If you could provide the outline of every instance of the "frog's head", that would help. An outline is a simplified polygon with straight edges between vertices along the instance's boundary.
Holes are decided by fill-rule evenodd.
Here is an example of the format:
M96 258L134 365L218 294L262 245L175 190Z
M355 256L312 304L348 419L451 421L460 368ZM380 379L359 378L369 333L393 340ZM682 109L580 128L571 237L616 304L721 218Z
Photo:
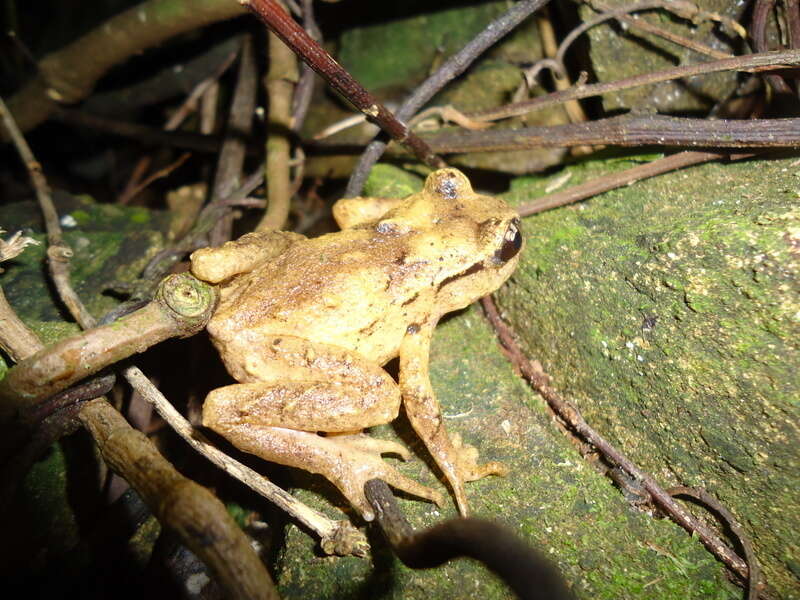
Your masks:
M497 289L511 275L518 262L523 244L519 215L501 199L475 194L466 176L456 169L440 169L428 175L422 192L411 196L388 212L374 226L377 233L400 234L407 238L407 252L402 261L420 275L420 282L437 288L437 304L446 312L460 308Z

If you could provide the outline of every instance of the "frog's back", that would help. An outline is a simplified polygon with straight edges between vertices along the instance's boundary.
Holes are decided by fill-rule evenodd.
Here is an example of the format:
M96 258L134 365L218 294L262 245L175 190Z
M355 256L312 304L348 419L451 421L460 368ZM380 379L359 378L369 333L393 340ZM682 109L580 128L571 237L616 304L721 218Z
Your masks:
M226 343L256 344L266 336L289 335L346 348L382 364L396 355L404 332L409 309L402 306L402 299L392 288L391 283L397 267L391 256L403 250L390 241L382 241L383 247L376 247L372 232L364 230L348 230L305 241L293 246L281 255L265 262L249 273L236 277L224 290L222 303L207 327L212 336Z

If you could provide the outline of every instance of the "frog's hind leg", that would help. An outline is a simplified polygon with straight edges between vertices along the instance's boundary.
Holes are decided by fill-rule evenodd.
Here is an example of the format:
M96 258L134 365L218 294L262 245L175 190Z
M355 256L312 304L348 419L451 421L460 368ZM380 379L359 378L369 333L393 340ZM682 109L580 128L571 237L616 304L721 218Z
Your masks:
M222 427L225 435L240 449L270 461L306 470L323 476L336 486L352 506L356 508L368 522L374 518L374 513L364 494L364 484L371 479L379 478L391 486L415 496L427 499L441 506L443 499L439 493L401 474L374 453L360 451L313 433L268 426L257 426L247 423L234 423L229 421ZM207 423L216 429L219 423Z
M245 362L232 372L237 378L246 382L214 390L208 395L203 408L203 424L221 434L237 447L270 461L320 474L329 479L368 520L372 517L372 511L364 495L363 486L369 479L380 478L393 487L437 503L442 501L438 493L400 474L380 457L382 453L393 452L407 458L408 452L395 442L373 440L362 434L353 434L368 427L389 422L397 416L401 400L399 388L392 378L378 365L342 348L315 343L290 336L259 337L257 344L251 343ZM226 363L231 366L230 356L223 353ZM321 436L319 432L342 435Z

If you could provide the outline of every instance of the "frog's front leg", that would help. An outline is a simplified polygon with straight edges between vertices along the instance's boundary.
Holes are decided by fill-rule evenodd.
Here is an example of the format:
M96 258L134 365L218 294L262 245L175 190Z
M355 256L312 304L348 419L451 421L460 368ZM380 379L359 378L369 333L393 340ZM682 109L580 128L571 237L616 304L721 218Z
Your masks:
M402 475L384 461L380 455L387 452L399 453L406 458L407 454L396 442L373 439L359 433L362 429L391 421L398 415L401 393L392 378L379 366L340 348L311 342L293 336L260 336L244 343L250 345L242 355L234 347L233 355L246 357L233 372L244 382L215 390L208 395L203 408L203 424L218 432L240 449L270 461L323 475L337 487L354 507L368 520L373 519L373 512L364 495L364 485L369 479L379 478L396 488L440 504L442 499L438 493ZM233 359L229 346L223 354L227 364ZM319 432L335 434L324 437Z
M423 324L414 324L409 327L400 348L400 386L407 415L414 429L423 441L450 484L461 516L468 516L468 504L464 488L464 481L473 481L492 474L505 475L508 469L501 463L494 462L478 465L476 461L478 453L475 448L462 444L460 436L456 434L451 438L446 431L438 402L435 397L430 381L428 368L431 338L436 321Z

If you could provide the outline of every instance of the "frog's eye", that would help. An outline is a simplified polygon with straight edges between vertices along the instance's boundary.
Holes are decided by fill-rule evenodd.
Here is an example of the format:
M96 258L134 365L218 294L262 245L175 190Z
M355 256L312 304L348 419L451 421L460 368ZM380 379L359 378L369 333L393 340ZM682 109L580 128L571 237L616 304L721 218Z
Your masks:
M500 248L494 253L493 260L496 264L504 264L517 255L522 246L522 238L519 219L515 218L510 223L504 235Z

